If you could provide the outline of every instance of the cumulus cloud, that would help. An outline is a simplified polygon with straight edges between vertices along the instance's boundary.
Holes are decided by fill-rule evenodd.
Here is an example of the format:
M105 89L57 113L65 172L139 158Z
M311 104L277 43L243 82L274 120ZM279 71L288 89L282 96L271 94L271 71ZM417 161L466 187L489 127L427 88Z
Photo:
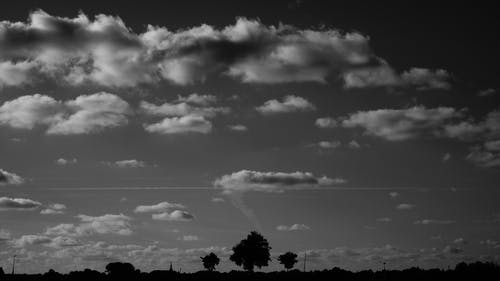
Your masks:
M401 109L382 109L366 111L360 111L351 114L342 120L342 126L346 128L351 128L360 127L365 130L365 134L379 137L391 141L398 141L405 140L422 136L443 136L447 135L447 126L459 118L463 116L462 112L453 108L447 107L427 108L423 106L416 106L411 108Z
M271 114L298 112L314 111L316 108L312 103L305 99L301 97L292 95L289 95L284 97L281 101L274 99L266 101L262 106L256 107L256 110L262 114L268 115Z
M324 149L333 149L337 148L341 146L341 142L336 140L331 140L333 141L321 141L316 144L316 146L317 146Z
M22 61L18 62L6 61L0 61L0 89L6 86L19 86L25 84L31 83L33 79L31 78L31 74L36 66L35 62Z
M63 214L67 207L66 206L66 205L59 203L53 203L55 204L51 204L44 209L39 213L47 215L56 214Z
M20 176L14 173L6 171L7 170L0 169L0 186L3 185L15 185L22 184L24 181L24 179Z
M225 199L220 197L215 197L210 200L215 203L220 203L225 202Z
M237 192L255 191L272 192L279 192L288 189L313 188L323 186L329 186L340 183L342 183L346 180L329 178L325 176L321 177L317 177L309 172L293 172L289 173L281 172L263 172L248 170L242 170L228 175L224 175L214 181L214 187L222 189L224 194L229 194Z
M388 217L380 217L382 218L377 218L376 221L379 222L388 223L392 221L392 219Z
M133 159L130 159L126 160L120 160L113 162L102 162L105 164L112 167L121 168L143 168L148 166L146 162L144 161Z
M206 24L176 31L169 30L165 27L148 25L144 33L134 33L121 18L101 14L92 19L81 13L76 18L57 17L38 10L31 13L27 22L0 21L0 85L18 85L31 82L32 77L41 76L74 85L80 85L87 82L110 87L130 87L166 80L176 84L184 85L205 80L210 76L224 74L248 83L325 82L329 76L336 75L352 67L365 65L375 58L370 49L367 37L357 32L344 33L334 29L314 30L297 28L289 25L267 26L256 20L238 18L235 24L218 29Z
M186 242L198 241L200 240L198 236L196 235L185 235L181 237L177 240L187 241Z
M131 114L131 110L128 103L119 97L109 93L102 92L90 95L83 95L79 96L73 100L64 101L58 101L49 96L37 94L33 95L22 96L10 101L6 101L0 108L0 124L20 129L32 129L36 126L45 126L47 134L67 135L76 134L87 134L99 132L105 129L122 126L128 123L127 115Z
M338 126L338 121L331 117L325 117L323 118L319 118L315 121L315 125L320 128L334 128Z
M48 244L52 242L52 240L50 237L42 235L22 235L22 236L18 238L11 241L14 246L14 247L23 248L29 245L35 245Z
M169 221L191 221L194 219L194 215L186 211L182 210L175 210L171 212L164 212L152 215L152 219L156 220Z
M54 235L74 237L89 236L89 235L102 234L131 235L132 231L130 223L131 218L122 214L117 215L115 214L104 214L106 215L98 216L79 215L76 217L80 220L80 224L61 224L47 228L44 235Z
M22 198L21 198L0 197L0 211L17 210L23 211L26 210L34 210L38 208L43 205L39 202L34 200Z
M196 133L201 133L205 134L210 133L213 127L212 123L209 119L213 118L219 114L226 114L230 112L230 109L226 107L215 107L210 105L216 101L215 97L208 95L199 95L195 94L187 97L180 97L173 103L166 102L160 105L156 105L145 101L140 102L140 111L147 116L158 117L164 117L161 121L144 125L145 130L152 133L167 134Z
M194 219L194 215L187 211L187 207L182 204L176 203L172 203L164 201L153 205L140 205L135 208L134 213L153 213L151 218L155 220L174 221L190 221Z
M62 166L75 164L79 161L75 158L70 159L60 158L55 161L55 162L57 165L61 165Z
M390 86L405 87L412 86L419 90L440 89L447 90L451 88L451 74L443 69L438 69L434 70L425 68L412 68L400 74L396 73L393 68L389 66L386 62L383 62L377 66L358 68L344 73L343 78L346 88L363 88L385 86Z
M399 196L399 193L397 192L390 192L389 195L391 198L395 198Z
M172 203L164 201L157 204L151 205L140 205L135 208L134 213L138 213L162 212L169 211L173 209L185 209L186 207L182 204L176 203Z
M426 90L427 89L450 89L451 85L449 81L451 78L451 74L443 69L438 69L434 70L423 68L411 68L411 69L402 73L401 77L403 81L407 84L413 85L420 89Z
M361 146L356 140L352 140L348 143L348 147L352 149L357 149L361 148Z
M188 115L180 117L165 118L160 122L147 125L144 126L145 130L150 133L169 134L196 133L206 134L211 132L213 127L212 122L206 119L202 116L194 115Z
M194 104L202 106L207 106L211 104L216 103L217 99L217 97L213 95L202 95L195 93L193 93L186 97L182 96L179 96L178 99L179 102L184 102L188 104Z
M421 219L423 220L418 220L413 223L416 224L426 225L437 224L446 225L449 224L453 224L456 222L453 220L446 220L428 219Z
M411 210L415 208L416 206L417 205L406 203L402 203L398 205L397 204L396 209L401 210Z
M310 227L304 224L294 224L289 226L285 225L279 225L275 228L279 231L298 231L309 230L310 228Z
M234 125L229 125L228 128L233 131L237 131L242 132L249 130L248 129L247 127L241 124L238 124Z

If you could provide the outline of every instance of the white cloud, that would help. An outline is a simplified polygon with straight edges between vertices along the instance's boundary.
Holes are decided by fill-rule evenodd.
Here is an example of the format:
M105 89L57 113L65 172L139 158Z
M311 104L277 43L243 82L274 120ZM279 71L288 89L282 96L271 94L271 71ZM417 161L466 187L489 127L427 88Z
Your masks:
M212 130L213 125L211 121L205 119L205 117L196 115L188 115L180 117L165 118L161 122L150 124L144 125L145 130L150 133L169 134L196 133L209 134Z
M57 214L63 214L66 208L67 208L66 205L59 203L55 203L48 206L39 213L46 215Z
M141 213L160 212L170 211L173 209L183 209L187 208L183 205L178 203L172 203L164 201L157 204L151 205L140 205L135 208L134 212L137 213Z
M223 198L217 197L215 197L210 200L215 203L220 203L225 202L225 199Z
M202 106L207 106L209 105L217 102L217 97L213 95L202 95L195 93L193 93L186 97L180 96L178 97L178 101L181 102L189 103Z
M37 245L48 244L52 242L52 240L50 237L42 235L22 235L20 238L14 239L10 242L15 246L13 247L21 248L25 248L26 246L33 245Z
M75 158L71 159L60 158L55 161L55 163L58 165L62 165L60 166L75 164L79 161Z
M416 86L419 89L425 90L428 89L444 89L446 90L451 88L451 84L448 82L451 78L451 74L443 69L438 69L434 70L423 68L411 68L411 69L402 73L401 76L402 80L407 84Z
M366 67L352 70L348 71L343 74L344 86L347 88L361 88L381 86L397 86L402 84L401 80L397 73L388 65L384 62L383 64L375 67Z
M245 126L240 124L235 124L237 125L229 125L228 127L230 130L244 132L242 131L246 131L249 129Z
M177 240L187 241L186 242L198 241L200 240L198 236L196 235L185 235L181 237Z
M379 137L391 141L398 141L405 140L422 136L444 136L446 133L446 125L454 121L462 116L461 112L449 107L440 107L428 109L423 106L417 106L405 109L382 109L367 111L361 111L351 114L342 121L342 126L348 128L360 127L364 129L366 134Z
M399 196L400 194L397 192L390 192L389 195L391 198L395 198Z
M284 97L282 101L279 101L275 99L269 100L262 105L256 108L257 111L263 114L275 114L282 113L301 112L312 111L316 110L315 106L307 100L303 98L298 96L289 95Z
M105 164L112 167L123 168L143 168L148 166L146 162L139 160L133 159L130 159L126 160L121 160L113 162L102 162Z
M323 118L319 118L315 121L315 125L320 128L334 128L338 126L338 121L331 117L325 117Z
M0 108L0 124L22 129L33 129L36 125L47 126L46 134L57 134L61 135L80 134L86 134L99 132L105 129L122 126L128 123L127 115L131 113L128 103L115 95L103 92L94 94L78 96L75 100L69 100L65 102L57 101L51 97L39 94L23 96L13 100L5 102Z
M209 105L216 101L215 97L208 95L202 96L194 94L187 97L179 97L175 104L166 102L160 105L156 105L145 101L140 102L140 111L149 116L165 117L164 119L158 122L143 125L146 131L153 133L166 134L201 133L206 134L212 131L213 125L209 119L214 117L219 114L226 114L230 112L230 109L226 107L214 107Z
M275 228L279 231L297 231L310 230L310 227L304 224L294 224L289 226L285 225L279 225Z
M352 149L357 149L361 148L361 146L357 141L353 140L352 140L348 143L348 147Z
M20 176L14 173L6 171L7 170L0 169L0 186L3 185L15 185L22 184L24 181L24 179Z
M337 148L341 146L341 142L339 141L334 140L332 141L321 141L317 143L317 146L324 149L333 149Z
M222 189L223 193L229 194L237 192L255 191L272 192L279 192L288 189L292 189L311 188L323 186L330 186L336 184L346 182L342 179L332 179L325 176L321 177L315 177L312 173L299 171L290 173L280 172L263 172L247 170L242 170L228 175L224 175L214 181L214 187Z
M417 205L406 203L402 203L398 205L397 204L396 209L401 210L411 210L415 208L416 206Z
M452 87L449 81L451 78L451 74L442 69L438 69L434 70L425 68L412 68L398 75L386 62L382 62L380 65L373 67L368 67L360 68L348 71L343 74L344 83L346 88L361 88L385 86L391 86L402 87L415 86L418 90L441 89L447 90Z
M61 224L47 228L45 235L54 235L76 237L100 234L132 235L132 231L130 223L131 218L122 214L117 215L115 214L104 214L106 215L98 216L78 215L77 217L80 221L78 225L72 224Z
M392 219L388 217L380 217L382 218L377 218L376 221L379 222L388 223L392 221Z
M43 205L39 202L34 200L22 198L21 198L0 197L0 211L17 210L34 210L38 208Z
M469 243L463 238L457 238L454 240L453 241L454 244L459 244L464 245Z
M205 80L211 75L224 74L248 83L325 82L328 78L354 66L359 66L369 62L375 58L368 45L368 37L356 32L344 33L334 29L314 30L297 28L289 25L267 26L256 20L238 18L235 24L218 29L207 24L171 32L165 27L148 25L146 32L136 34L120 18L99 14L92 20L82 13L74 18L56 17L39 10L31 13L27 22L0 21L0 83L9 86L32 82L30 78L39 76L74 85L89 83L110 87L133 87L138 85L155 83L164 80L183 85Z
M180 210L173 210L175 211L168 212L164 212L152 215L152 219L154 220L171 221L191 221L194 219L194 215L186 211Z
M25 61L21 61L16 63L9 61L0 61L0 89L6 86L18 86L33 82L31 77L30 72L32 72L36 65L34 62Z
M226 114L230 112L230 109L226 107L197 106L195 106L185 102L175 103L170 103L166 102L160 105L156 105L145 101L140 102L140 110L147 115L153 116L168 117L173 117L175 116L180 117L192 115L208 118L212 118L219 114Z

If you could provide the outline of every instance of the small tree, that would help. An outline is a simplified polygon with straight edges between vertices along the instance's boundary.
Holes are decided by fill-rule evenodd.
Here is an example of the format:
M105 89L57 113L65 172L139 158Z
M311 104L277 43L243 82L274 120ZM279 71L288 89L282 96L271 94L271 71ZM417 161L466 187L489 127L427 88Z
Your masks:
M220 260L216 254L212 253L210 253L203 257L201 257L201 258L204 268L208 270L209 271L214 271L216 266L219 264Z
M271 248L267 240L259 233L253 230L248 236L233 247L233 253L230 257L230 260L234 262L236 265L241 266L246 270L252 272L255 266L259 268L264 266L268 266L269 261L271 260L270 256L270 252Z
M297 262L298 262L297 258L297 254L290 252L286 252L278 257L278 261L284 266L286 270L292 269Z

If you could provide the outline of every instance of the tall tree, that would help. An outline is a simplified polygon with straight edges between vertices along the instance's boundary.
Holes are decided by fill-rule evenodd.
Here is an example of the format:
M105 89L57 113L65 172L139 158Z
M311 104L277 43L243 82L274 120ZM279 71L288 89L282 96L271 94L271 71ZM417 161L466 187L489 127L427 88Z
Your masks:
M253 271L255 266L256 267L260 268L264 266L268 266L269 261L271 261L270 254L271 247L269 245L268 241L259 233L253 230L247 237L247 238L240 241L237 245L233 247L233 253L230 257L230 260L234 262L236 265L241 266L248 271Z

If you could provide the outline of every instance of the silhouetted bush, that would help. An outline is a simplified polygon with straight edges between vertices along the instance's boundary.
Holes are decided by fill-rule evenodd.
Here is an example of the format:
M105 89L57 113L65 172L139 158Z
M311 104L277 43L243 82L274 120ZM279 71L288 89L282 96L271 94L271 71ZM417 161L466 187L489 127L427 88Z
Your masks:
M208 270L209 271L214 271L216 266L219 264L220 260L214 253L210 253L203 257L201 257L201 258L204 268Z
M298 262L297 258L297 254L290 252L286 252L278 257L278 261L284 266L286 270L292 269L297 262Z

